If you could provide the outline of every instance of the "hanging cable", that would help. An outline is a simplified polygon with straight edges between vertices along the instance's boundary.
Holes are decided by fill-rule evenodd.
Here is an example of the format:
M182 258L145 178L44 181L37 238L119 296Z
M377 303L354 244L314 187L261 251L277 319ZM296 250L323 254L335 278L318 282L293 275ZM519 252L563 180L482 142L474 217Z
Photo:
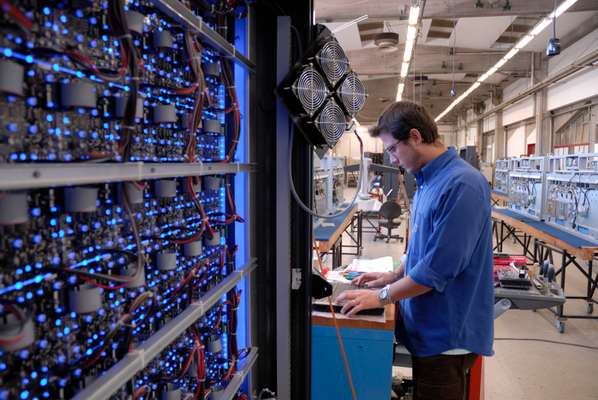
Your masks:
M290 189L293 197L301 209L314 217L324 219L333 219L343 214L348 210L352 208L356 201L359 191L357 190L349 206L342 210L336 213L328 215L319 215L308 207L300 198L296 190L292 174L292 152L295 126L291 130L289 141L288 164L288 176ZM363 165L364 160L363 147L363 142L356 130L354 132L360 144L360 165ZM357 186L359 189L363 178L361 170L360 173Z

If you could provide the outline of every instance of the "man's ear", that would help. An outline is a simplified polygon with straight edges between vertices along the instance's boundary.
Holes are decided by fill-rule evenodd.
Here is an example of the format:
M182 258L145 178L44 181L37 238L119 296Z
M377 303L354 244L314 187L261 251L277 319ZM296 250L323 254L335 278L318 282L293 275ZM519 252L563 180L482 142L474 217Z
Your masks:
M423 143L423 139L421 134L418 129L412 128L409 133L411 139L412 139L414 144L419 144Z

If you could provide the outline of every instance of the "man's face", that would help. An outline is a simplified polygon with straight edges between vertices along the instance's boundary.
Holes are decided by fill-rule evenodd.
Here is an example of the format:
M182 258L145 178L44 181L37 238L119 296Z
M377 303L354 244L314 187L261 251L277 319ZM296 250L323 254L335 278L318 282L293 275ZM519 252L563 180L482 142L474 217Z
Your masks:
M413 144L411 139L407 141L402 141L400 142L387 132L381 132L379 136L383 143L384 149L389 154L391 163L402 167L411 173L419 169L419 155Z

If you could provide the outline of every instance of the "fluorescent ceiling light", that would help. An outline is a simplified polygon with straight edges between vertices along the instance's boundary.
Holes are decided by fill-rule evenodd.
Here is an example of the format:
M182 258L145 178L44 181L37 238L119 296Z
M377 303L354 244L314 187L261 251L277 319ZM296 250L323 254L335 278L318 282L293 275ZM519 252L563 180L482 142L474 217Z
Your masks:
M506 60L510 60L512 58L518 53L520 49L515 47L511 49L507 52L503 58Z
M405 84L401 82L402 83L399 83L396 96L396 101L401 101L402 99L402 95L404 90Z
M397 88L396 101L401 101L405 85L405 79L408 75L410 63L414 50L415 42L417 35L420 10L420 5L415 5L410 7L408 22L407 32L403 57L400 74L399 84Z
M405 45L405 49L404 53L403 62L409 62L411 59L413 51L414 45L414 41L407 41Z
M537 24L529 33L530 35L535 36L536 36L542 32L547 26L551 24L552 20L551 18L545 18Z
M516 43L514 47L508 52L492 67L477 80L472 86L456 99L440 114L435 119L436 123L447 114L459 103L463 100L478 87L480 86L481 82L485 81L509 60L515 56L518 52L528 44L548 26L549 26L555 16L558 18L561 15L579 0L565 0L559 7L542 20Z
M415 25L418 23L420 8L419 6L412 6L410 9L408 23L410 25Z
M523 48L533 40L534 38L535 37L530 34L528 34L524 36L515 44L515 48L517 49L521 49Z
M409 25L407 29L407 32L406 41L414 41L416 36L417 30L416 26L410 25Z
M401 78L405 78L407 76L409 68L409 62L403 62L402 65L400 73Z
M557 7L556 12L556 16L557 18L565 12L573 5L578 1L576 0L567 0Z

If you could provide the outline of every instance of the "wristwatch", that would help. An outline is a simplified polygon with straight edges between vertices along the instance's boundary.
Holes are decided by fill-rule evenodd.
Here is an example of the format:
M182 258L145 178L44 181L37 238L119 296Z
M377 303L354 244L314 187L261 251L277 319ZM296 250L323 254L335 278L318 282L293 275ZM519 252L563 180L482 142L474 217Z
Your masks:
M381 304L384 305L390 304L392 303L392 299L390 295L390 285L386 285L386 286L379 290L378 293L378 298Z

